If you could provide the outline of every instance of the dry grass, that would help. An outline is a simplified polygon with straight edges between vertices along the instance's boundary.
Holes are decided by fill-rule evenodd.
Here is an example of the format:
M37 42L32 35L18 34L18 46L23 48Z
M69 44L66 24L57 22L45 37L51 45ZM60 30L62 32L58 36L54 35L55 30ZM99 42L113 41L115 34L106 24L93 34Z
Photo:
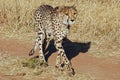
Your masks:
M34 80L32 79L37 80L95 80L91 78L90 75L86 74L76 74L75 76L71 77L70 77L65 74L60 75L60 74L56 72L55 68L53 66L43 67L38 66L37 62L35 63L33 62L37 60L32 61L34 60L32 60L24 59L16 57L11 56L6 53L0 53L0 74L11 76L17 76L15 77L19 76L23 77L24 80ZM30 64L30 65L27 65L27 67L23 67L23 64L21 63L26 62ZM35 66L37 67L32 67L31 68L31 64ZM9 79L12 80L14 79ZM31 63L32 62L34 63Z
M70 38L70 40L80 42L88 42L88 41L92 42L90 52L91 53L98 56L120 56L120 14L120 0L63 0L65 1L57 0L58 1L54 0L0 0L0 35L4 36L7 35L6 37L14 37L22 39L22 38L26 37L28 41L34 38L34 28L33 21L34 23L33 17L33 13L36 8L37 7L42 4L50 4L53 6L67 5L71 5L75 4L78 11L78 16L76 24L71 27L71 30L69 36L68 34L68 38Z

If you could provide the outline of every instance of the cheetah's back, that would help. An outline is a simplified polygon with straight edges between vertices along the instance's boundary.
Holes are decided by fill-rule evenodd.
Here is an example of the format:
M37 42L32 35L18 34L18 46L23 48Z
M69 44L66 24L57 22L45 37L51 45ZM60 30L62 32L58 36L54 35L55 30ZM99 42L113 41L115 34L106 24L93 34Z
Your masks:
M37 11L36 9L34 16L36 21L37 20L44 19L48 19L50 16L54 8L52 6L48 5L41 5L41 6L37 8Z
M52 24L51 20L52 16L52 12L54 9L52 6L48 5L41 5L41 6L36 9L38 10L36 10L34 15L35 21L35 23L40 25L41 26L36 26L36 27L41 29L42 27L43 31L44 29L46 33L50 33L51 35L52 31Z

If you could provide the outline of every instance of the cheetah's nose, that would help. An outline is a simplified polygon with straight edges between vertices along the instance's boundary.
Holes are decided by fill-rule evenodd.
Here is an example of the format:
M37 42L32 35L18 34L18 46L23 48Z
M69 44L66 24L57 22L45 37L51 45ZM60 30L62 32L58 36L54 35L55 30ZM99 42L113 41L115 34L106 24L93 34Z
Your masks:
M74 19L70 20L73 22L74 22Z

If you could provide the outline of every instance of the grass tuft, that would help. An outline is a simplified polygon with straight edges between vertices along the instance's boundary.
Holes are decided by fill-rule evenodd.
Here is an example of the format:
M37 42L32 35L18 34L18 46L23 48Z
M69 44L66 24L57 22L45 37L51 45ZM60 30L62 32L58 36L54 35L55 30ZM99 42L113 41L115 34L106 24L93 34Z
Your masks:
M24 68L25 67L34 68L42 66L47 67L49 65L47 63L43 63L43 62L36 58L31 58L29 59L24 62L22 62Z

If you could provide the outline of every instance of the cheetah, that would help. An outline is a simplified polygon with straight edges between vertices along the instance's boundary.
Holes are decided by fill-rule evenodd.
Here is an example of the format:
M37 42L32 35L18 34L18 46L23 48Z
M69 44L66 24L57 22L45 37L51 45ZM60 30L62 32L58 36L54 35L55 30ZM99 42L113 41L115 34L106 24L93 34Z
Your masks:
M71 63L68 59L66 55L62 45L63 41L63 39L67 37L67 33L69 32L69 27L76 22L75 21L75 20L77 16L77 11L75 7L73 6L60 6L53 8L52 6L48 5L41 5L41 6L37 8L34 14L35 23L36 31L36 37L34 46L32 50L30 51L29 56L33 55L37 48L38 46L39 48L39 57L40 61L43 61L41 62L46 63L45 57L44 55L44 51L47 46L48 48L49 43L53 38L55 47L57 50L58 55L56 59L56 63L55 67L59 70L65 70L73 72L72 64ZM45 46L44 43L47 42L47 43ZM62 66L63 65L65 66Z

